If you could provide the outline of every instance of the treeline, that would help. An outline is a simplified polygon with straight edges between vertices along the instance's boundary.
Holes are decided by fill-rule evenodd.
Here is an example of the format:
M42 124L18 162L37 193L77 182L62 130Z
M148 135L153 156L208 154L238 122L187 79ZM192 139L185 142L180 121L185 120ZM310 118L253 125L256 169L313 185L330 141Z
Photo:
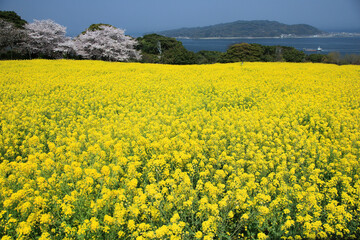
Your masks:
M142 52L142 57L141 62L148 63L181 64L204 64L221 63L244 62L307 62L322 63L345 64L360 64L360 55L354 55L356 54L342 56L336 52L332 52L326 55L317 53L308 55L303 52L293 47L283 46L266 46L258 44L241 43L230 46L225 53L216 51L201 51L194 53L185 49L182 44L174 38L167 37L156 34L149 34L137 39L138 43L137 49Z
M124 31L108 24L93 24L88 28L77 36L72 38L66 36L66 27L60 25L50 20L35 21L29 24L13 11L0 11L0 59L29 59L36 58L55 59L62 58L103 60L110 61L125 61L149 63L176 64L206 64L219 63L242 62L248 61L253 62L275 62L279 61L288 62L309 62L343 64L360 64L360 55L347 55L343 57L338 53L320 54L315 54L307 55L303 52L292 47L282 46L265 46L258 44L241 43L230 46L226 52L208 51L202 51L195 53L186 49L181 42L175 39L156 34L149 34L136 39L126 35Z
M307 62L321 63L344 64L360 64L360 55L353 54L349 55L342 56L336 52L332 52L326 55L318 53L308 55L301 51L293 47L281 46L265 46L258 44L241 43L230 46L226 53L225 53L219 57L218 62L226 63L229 62L243 62L245 61L256 62Z

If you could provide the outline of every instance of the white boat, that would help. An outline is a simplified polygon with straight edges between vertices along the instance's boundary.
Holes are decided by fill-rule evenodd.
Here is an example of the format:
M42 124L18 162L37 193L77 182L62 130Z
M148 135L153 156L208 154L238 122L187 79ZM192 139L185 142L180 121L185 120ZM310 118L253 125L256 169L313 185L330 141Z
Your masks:
M320 52L324 50L319 46L317 49L310 49L304 48L304 51L311 52Z

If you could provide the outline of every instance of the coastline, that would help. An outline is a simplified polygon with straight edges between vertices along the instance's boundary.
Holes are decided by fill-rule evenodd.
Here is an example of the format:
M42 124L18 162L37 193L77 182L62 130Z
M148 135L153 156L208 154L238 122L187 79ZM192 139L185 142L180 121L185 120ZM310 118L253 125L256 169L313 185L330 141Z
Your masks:
M180 39L184 39L205 40L209 40L228 39L291 39L310 38L343 38L360 37L360 33L331 33L333 34L320 35L300 36L286 36L266 37L246 37L242 36L234 37L203 37L197 38L182 36L175 37L173 38Z
M328 37L310 37L276 38L232 38L218 38L196 39L189 39L179 38L178 41L181 41L183 45L187 50L191 51L196 52L204 50L211 51L226 52L229 46L238 43L242 42L249 43L255 43L268 46L288 46L293 47L299 50L310 49L316 49L320 47L322 49L322 53L338 52L342 55L351 54L355 54L360 55L360 36L346 37L338 37L340 36L332 37L328 36Z

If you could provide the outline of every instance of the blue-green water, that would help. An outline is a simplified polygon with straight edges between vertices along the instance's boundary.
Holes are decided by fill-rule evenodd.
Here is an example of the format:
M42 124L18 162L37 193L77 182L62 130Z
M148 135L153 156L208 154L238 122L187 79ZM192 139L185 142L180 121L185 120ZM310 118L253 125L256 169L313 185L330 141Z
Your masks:
M316 49L320 47L324 50L320 53L326 54L330 52L338 52L343 55L350 54L360 54L360 37L346 37L342 38L338 37L334 38L274 38L252 39L245 39L241 38L237 39L177 39L182 42L185 48L191 51L196 52L203 50L216 51L225 52L231 45L244 42L249 43L257 43L263 45L274 46L272 45L290 46L300 50L307 49ZM308 53L313 53L311 52L305 52Z

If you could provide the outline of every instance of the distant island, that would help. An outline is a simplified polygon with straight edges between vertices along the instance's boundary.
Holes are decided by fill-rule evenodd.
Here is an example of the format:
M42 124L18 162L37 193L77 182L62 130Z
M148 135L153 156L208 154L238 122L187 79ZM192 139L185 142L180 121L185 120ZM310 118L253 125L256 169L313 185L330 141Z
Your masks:
M260 20L250 21L244 21L240 20L235 22L218 24L204 27L184 28L177 29L158 32L157 33L168 37L183 38L242 38L246 37L249 38L282 37L288 37L311 36L324 34L324 32L312 26L305 24L301 24L289 25L277 22L277 21Z

